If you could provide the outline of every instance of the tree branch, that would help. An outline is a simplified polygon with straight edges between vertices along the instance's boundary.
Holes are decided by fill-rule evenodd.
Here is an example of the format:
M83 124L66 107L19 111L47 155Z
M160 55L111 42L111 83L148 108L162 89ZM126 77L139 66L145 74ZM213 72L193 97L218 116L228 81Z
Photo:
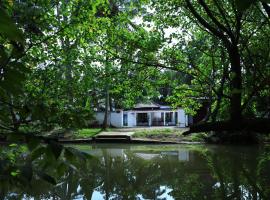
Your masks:
M263 2L262 1L262 5L268 16L270 19L270 7L267 3Z
M205 0L198 0L199 2L199 4L201 4L207 14L213 22L219 29L224 31L225 32L232 38L234 37L231 31L229 30L216 19L218 18L215 18L212 12L204 1ZM220 10L221 9L218 5L218 9ZM225 18L224 18L225 20L227 19Z
M187 7L196 19L206 28L212 33L220 39L228 46L229 42L225 35L221 32L209 24L195 9L191 3L190 0L185 0Z

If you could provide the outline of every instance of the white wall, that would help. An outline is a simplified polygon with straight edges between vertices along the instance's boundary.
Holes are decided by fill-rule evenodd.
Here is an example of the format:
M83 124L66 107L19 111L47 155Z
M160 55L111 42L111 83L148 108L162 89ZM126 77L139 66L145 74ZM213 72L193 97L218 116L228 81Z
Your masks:
M123 113L127 113L128 117L128 126L126 127L135 127L136 125L136 113L133 111L125 111L127 112L120 111L119 113L115 112L111 112L109 116L109 122L111 122L111 126L112 125L116 127L123 127ZM178 115L178 119L177 124L179 127L186 127L187 125L187 115L186 115L184 110L182 109L178 109L177 111ZM95 117L99 125L102 125L104 118L104 112L96 112L95 115ZM153 112L152 118L154 117L161 118L161 113L159 112L155 112L154 114Z
M96 120L100 126L103 122L104 118L104 112L96 112L95 115Z
M155 118L156 118L160 119L161 117L161 112L154 112L152 117ZM153 119L152 118L152 120L153 120Z
M123 111L118 112L120 113L114 112L109 112L109 117L108 122L113 126L118 127L122 127L123 121ZM104 112L96 112L95 115L96 120L100 126L101 124L102 126L104 119Z
M186 118L185 111L182 109L178 109L177 113L178 111L178 123L179 127L185 127L186 125Z
M135 113L131 111L132 112L128 112L128 127L132 127L136 126L136 113Z
M117 127L122 127L123 125L123 111L119 111L121 112L112 112L110 113L111 125Z
M123 114L127 114L127 119L128 117L127 122L127 126L124 126L125 127L132 127L136 126L136 114L132 111L126 111L122 113L122 122L123 120ZM123 124L121 125L123 126Z

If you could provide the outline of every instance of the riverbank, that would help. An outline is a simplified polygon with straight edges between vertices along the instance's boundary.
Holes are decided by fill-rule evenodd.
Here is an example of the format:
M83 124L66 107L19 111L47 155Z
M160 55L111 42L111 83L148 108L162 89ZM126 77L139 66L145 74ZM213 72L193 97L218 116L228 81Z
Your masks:
M167 127L138 127L134 128L110 128L103 132L101 129L84 129L74 132L71 137L61 138L59 140L60 142L73 143L103 143L107 142L112 143L118 142L123 143L137 143L166 144L202 144L200 143L223 144L225 143L230 144L243 144L247 143L241 136L238 142L232 142L234 141L227 142L224 140L225 142L220 141L219 137L212 134L200 133L194 133L186 136L182 134L187 131L189 128ZM270 137L258 135L257 141L255 144L269 143Z
M162 129L147 129L139 130L135 131L134 135L132 136L133 138L148 139L163 141L179 143L201 143L205 142L204 138L206 137L206 134L202 133L198 134L193 134L188 136L184 136L183 133L189 129L185 128L164 128Z
M107 142L111 143L115 142L126 143L138 143L161 144L191 144L204 143L205 134L194 134L187 136L183 136L183 132L187 131L187 128L165 127L156 127L152 128L146 127L141 127L139 128L112 128L105 131L101 131L101 129L84 129L76 131L72 134L68 134L67 137L59 138L59 142L66 143L91 143L95 142L98 143Z

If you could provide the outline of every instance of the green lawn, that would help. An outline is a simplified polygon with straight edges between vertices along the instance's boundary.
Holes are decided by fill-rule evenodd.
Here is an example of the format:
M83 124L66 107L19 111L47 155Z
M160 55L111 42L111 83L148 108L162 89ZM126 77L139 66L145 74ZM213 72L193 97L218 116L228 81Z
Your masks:
M163 128L165 129L154 129L144 130L140 130L136 131L134 135L132 136L135 137L149 137L154 136L152 137L164 136L164 137L172 135L178 135L178 136L182 135L183 131L184 130L178 130L167 128Z
M137 130L132 137L137 138L144 138L161 140L166 141L174 141L199 142L203 142L206 135L207 134L200 133L202 134L192 134L188 136L183 136L182 133L188 129L178 129L166 128L162 128L160 129L149 129ZM71 137L75 139L83 139L90 138L101 132L102 128L88 128L86 129L81 129L75 132ZM106 131L112 131L115 129L109 129Z
M139 130L134 133L133 137L138 138L147 138L164 140L177 141L197 142L203 142L206 135L207 134L202 133L198 134L192 134L188 136L184 136L182 135L185 130L186 129L172 129L168 128L166 129L155 129L143 130Z
M75 138L90 138L94 136L100 132L101 132L101 128L89 128L85 129L81 129L77 131L74 135Z

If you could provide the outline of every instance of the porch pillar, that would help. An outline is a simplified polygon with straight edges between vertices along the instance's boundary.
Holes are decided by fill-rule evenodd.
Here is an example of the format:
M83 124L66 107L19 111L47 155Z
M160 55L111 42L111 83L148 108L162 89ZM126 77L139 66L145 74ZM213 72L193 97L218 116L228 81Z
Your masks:
M134 122L135 126L137 126L137 116L138 118L136 111L135 114L135 124Z
M152 124L152 120L151 111L149 114L149 122L148 123L150 127Z
M163 112L163 119L164 125L163 123L164 127L166 124L165 120L165 118L166 120L165 115L167 113Z

